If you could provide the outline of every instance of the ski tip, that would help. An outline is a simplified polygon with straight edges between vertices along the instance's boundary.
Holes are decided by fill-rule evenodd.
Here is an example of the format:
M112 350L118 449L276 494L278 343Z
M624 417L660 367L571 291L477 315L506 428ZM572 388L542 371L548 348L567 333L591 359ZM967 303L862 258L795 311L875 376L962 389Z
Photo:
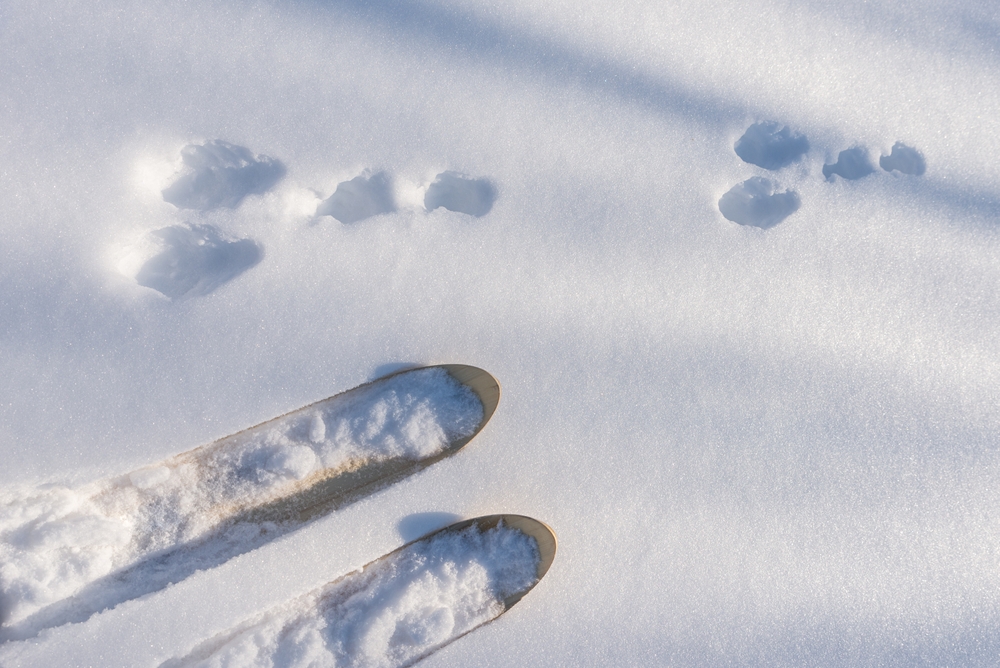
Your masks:
M501 391L499 381L490 373L480 368L462 364L447 364L438 366L444 369L457 381L470 388L479 398L483 407L483 418L475 433L467 439L469 440L483 429L494 413L500 401Z
M478 367L462 364L440 364L423 366L408 366L373 380L369 384L382 382L391 378L412 372L429 369L443 369L456 381L472 390L478 397L483 409L483 417L475 431L468 435L450 443L447 448L445 456L456 452L462 448L481 432L496 411L501 395L501 389L499 381L490 373Z
M481 531L489 530L501 524L505 526L519 531L535 539L539 552L539 561L537 565L535 582L526 588L508 596L504 600L505 610L509 609L528 593L542 578L546 574L554 560L557 549L558 541L555 532L545 523L530 517L514 514L499 514L479 517L458 522L438 531L460 531L474 525Z

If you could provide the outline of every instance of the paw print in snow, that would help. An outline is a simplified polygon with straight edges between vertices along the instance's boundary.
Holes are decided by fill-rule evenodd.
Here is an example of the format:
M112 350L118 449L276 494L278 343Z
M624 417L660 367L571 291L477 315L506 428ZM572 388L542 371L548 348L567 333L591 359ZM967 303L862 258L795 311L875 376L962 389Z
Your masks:
M172 300L205 295L259 263L263 256L262 248L251 239L228 239L212 225L182 224L151 231L137 243L119 267L122 273L132 277L139 285L154 289Z
M856 147L839 152L837 163L823 165L822 172L825 178L832 179L834 174L848 180L857 180L872 173L876 170L869 159L867 150L862 147Z
M772 171L780 169L800 160L810 149L809 143L805 136L792 132L789 127L773 122L766 121L752 124L734 146L735 153L744 161Z
M181 151L183 167L176 179L162 191L163 200L179 208L206 211L218 208L236 208L247 195L265 193L285 175L285 167L281 162L268 156L261 155L255 156L249 149L220 140L211 140L202 145L187 145Z
M395 212L396 208L393 197L390 178L384 171L368 175L363 174L338 185L334 194L320 203L316 211L316 216L331 216L342 223L348 224L360 221L379 214Z
M922 155L915 149L907 146L900 142L896 142L892 148L889 156L882 156L879 161L880 166L887 172L898 171L904 174L919 176L923 175L926 170L926 164Z
M743 225L765 229L775 226L797 210L802 204L797 193L789 190L779 191L779 186L771 179L755 176L731 188L718 202L719 211L728 220ZM751 125L734 145L734 151L743 161L771 171L776 171L801 160L809 150L809 143L806 137L776 122L764 121Z
M485 216L490 210L497 197L496 188L486 179L474 179L453 171L447 171L438 175L435 181L428 187L424 199L424 206L429 211L442 207L449 210L477 217Z

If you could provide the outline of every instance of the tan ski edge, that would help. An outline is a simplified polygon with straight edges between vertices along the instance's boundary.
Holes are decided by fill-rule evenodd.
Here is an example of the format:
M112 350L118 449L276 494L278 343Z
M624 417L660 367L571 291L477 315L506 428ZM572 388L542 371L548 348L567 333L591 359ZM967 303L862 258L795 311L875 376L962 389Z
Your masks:
M502 522L506 525L514 528L535 539L539 550L539 561L536 571L537 580L524 589L509 596L504 599L504 610L496 617L466 631L424 654L405 663L398 668L407 668L423 660L445 646L460 639L484 625L493 621L505 613L533 589L547 572L554 559L557 548L557 539L555 533L547 524L529 517L515 514L500 514L479 517L458 522L432 532L399 548L375 561L379 561L405 549L409 546L429 539L439 534L447 532L459 532L475 524L482 531L493 528Z
M340 508L384 489L458 452L481 432L497 408L501 393L499 382L487 371L470 365L448 364L406 368L308 405L262 424L268 423L399 375L415 371L442 367L456 380L474 391L483 405L483 417L475 431L468 436L451 442L438 454L419 460L398 459L385 462L376 462L320 480L308 487L283 498L249 509L236 519L240 521L262 522L288 519L303 522Z
M471 389L479 398L483 408L483 417L479 425L472 435L454 442L449 449L458 450L479 434L492 417L499 403L501 396L501 388L497 379L491 374L480 368L468 365L457 364L436 365L446 370L455 380ZM434 367L420 367L424 368L436 368Z
M430 539L439 534L449 532L459 532L474 525L481 531L486 531L495 527L502 523L535 539L539 550L539 561L536 571L536 581L528 587L504 599L505 612L522 599L546 574L554 560L557 549L558 541L555 532L545 523L530 517L514 514L496 514L460 521L434 531L404 545L385 556L397 553L416 543Z
M367 571L372 566L386 561L414 545L428 541L441 534L460 532L474 525L481 531L492 529L502 523L536 540L539 552L539 559L536 569L536 581L522 590L505 598L503 602L503 609L497 616L466 630L419 655L413 657L401 664L397 664L397 668L405 668L415 665L450 644L464 637L479 628L498 619L535 587L546 574L554 560L557 549L557 539L554 531L546 524L530 517L514 514L497 514L463 520L430 532L395 549L367 563L361 567L334 579L319 588L321 590ZM210 657L210 652L200 653L199 648L204 646L210 641L204 641L192 649L186 658L168 660L159 667L170 668L187 664L187 657L195 657L200 660ZM217 636L234 637L235 633L231 630ZM250 626L239 625L236 632L241 632ZM212 645L217 647L222 645L217 642Z
M501 393L499 381L487 371L470 365L458 364L440 364L408 367L389 373L354 387L283 413L275 417L216 439L206 444L174 456L174 457L195 456L219 443L283 419L295 413L302 412L325 403L333 399L362 389L400 375L424 369L443 368L457 381L473 390L479 398L483 406L484 416L480 424L472 435L464 439L463 445L470 441L483 429L494 413L499 402ZM458 449L452 443L448 449Z

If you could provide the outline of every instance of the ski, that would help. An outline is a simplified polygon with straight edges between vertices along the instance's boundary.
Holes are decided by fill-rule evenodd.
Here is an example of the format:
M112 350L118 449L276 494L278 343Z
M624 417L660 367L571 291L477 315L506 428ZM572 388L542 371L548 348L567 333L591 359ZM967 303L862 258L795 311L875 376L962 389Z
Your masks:
M249 620L198 645L185 656L167 661L160 668L186 668L233 665L268 666L288 663L292 656L311 666L375 666L399 668L412 665L481 626L496 619L523 598L549 570L557 549L557 537L548 525L525 516L507 514L486 516L454 523L407 544L356 571Z
M156 590L264 544L314 518L368 496L458 452L485 427L500 400L500 385L490 373L469 365L449 364L405 369L144 468L77 488L48 486L16 495L0 507L0 641L31 637L46 628L87 619L92 614Z

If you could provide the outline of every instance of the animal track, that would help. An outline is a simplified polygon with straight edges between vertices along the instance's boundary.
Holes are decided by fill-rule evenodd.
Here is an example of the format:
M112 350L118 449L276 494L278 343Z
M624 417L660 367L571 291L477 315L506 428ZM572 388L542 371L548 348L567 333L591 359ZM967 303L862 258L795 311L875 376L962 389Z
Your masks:
M845 179L852 180L860 179L874 172L875 168L871 163L866 150L860 146L839 152L837 163L824 165L821 172L828 180L835 174Z
M744 161L770 170L777 170L799 160L809 149L809 143L805 136L793 133L790 129L775 122L763 121L750 126L734 146L735 153Z
M775 184L768 179L760 177L753 177L735 186L721 197L718 204L720 211L725 218L742 225L753 226L765 229L775 226L798 209L801 203L798 195L793 191L777 192Z
M895 170L904 174L920 176L924 174L926 170L926 164L922 155L915 149L907 146L900 142L896 142L892 148L889 156L882 156L879 161L881 168L888 172Z
M205 295L257 264L264 257L261 247L251 239L226 239L216 227L205 224L184 223L152 231L133 248L119 265L119 269L139 284L156 290L173 300ZM179 208L206 211L221 207L235 208L247 195L264 193L283 177L286 170L281 162L264 155L254 156L248 149L220 140L211 140L202 145L188 144L181 152L184 169L162 192L163 199ZM391 179L385 171L366 173L339 184L334 193L317 206L315 216L331 216L342 223L349 224L396 210ZM440 207L478 217L489 213L496 198L496 190L488 180L471 178L455 172L447 171L438 175L424 195L424 207L429 211Z
M226 239L217 228L210 225L184 224L167 227L151 232L133 248L131 254L120 266L123 272L135 279L138 284L158 291L173 300L189 297L205 295L257 264L264 255L260 246L251 239Z
M452 171L447 171L438 175L435 181L428 187L424 200L424 205L428 212L442 206L449 210L477 217L483 216L490 211L497 195L494 187L487 179L474 179Z
M319 204L316 211L316 216L329 215L342 223L349 224L377 215L395 211L390 179L385 172L379 172L368 176L361 175L338 185L334 194Z
M726 219L744 225L766 228L775 226L800 207L802 201L794 191L777 192L777 187L771 180L760 177L753 177L729 190L718 202L719 210ZM763 121L752 124L734 145L735 153L746 162L770 170L777 170L801 159L809 150L809 144L805 136L793 133L789 128L770 121ZM828 180L833 180L834 174L848 180L857 180L874 173L875 169L865 148L858 146L840 151L836 163L822 165L822 174ZM918 176L924 174L926 167L923 157L917 150L898 142L893 146L890 156L881 156L879 163L883 170L899 172Z
M267 191L283 177L286 171L284 165L276 159L261 155L255 157L248 149L220 140L211 140L202 145L187 145L180 151L185 169L162 193L164 200L182 209L191 209L204 211L221 207L236 208L245 196L252 194L261 194Z
M738 224L766 229L775 226L798 209L802 203L794 191L777 192L775 183L763 177L753 177L733 187L721 197L718 203L719 210L725 218ZM751 125L734 145L734 152L745 162L770 170L778 170L799 160L809 149L809 143L805 136L794 133L787 127L771 121L761 121Z
M487 422L499 399L499 387L488 373L470 366L450 365L400 372L137 471L75 489L53 485L16 496L0 507L0 640L32 637L43 629L88 619L92 614L159 589L200 569L210 568L277 538L321 513L363 497L462 448Z

